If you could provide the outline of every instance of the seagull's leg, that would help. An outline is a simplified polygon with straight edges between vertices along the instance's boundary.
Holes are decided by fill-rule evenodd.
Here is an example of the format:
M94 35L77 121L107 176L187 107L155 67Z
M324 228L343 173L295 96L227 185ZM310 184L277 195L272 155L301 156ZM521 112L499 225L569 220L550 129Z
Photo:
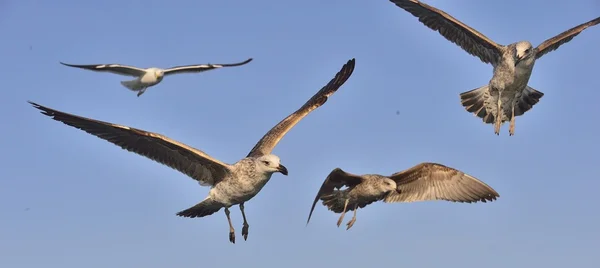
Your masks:
M344 204L344 208L338 221L337 224L338 228L340 226L342 222L346 212L348 203L349 203L349 199L346 199Z
M243 218L243 223L242 234L244 238L244 240L247 240L249 224L247 222L244 210L244 203L240 203L239 205Z
M501 95L501 91L499 91L498 94L497 109L495 121L495 126L494 130L496 135L499 135L501 124L503 116L502 104Z
M235 244L235 238L234 229L231 221L229 208L226 207L225 209L225 213L227 217L230 229L229 236L230 243L231 242Z
M515 110L516 102L513 106L512 104L512 110L510 122L509 131L509 136L510 136L514 135L515 127Z
M352 227L356 220L356 216L358 208L358 204L359 203L355 204L354 209L353 217L347 224L347 230L348 230Z
M137 94L137 97L141 97L139 96L141 95L145 92L146 88L145 87L141 89L140 89Z

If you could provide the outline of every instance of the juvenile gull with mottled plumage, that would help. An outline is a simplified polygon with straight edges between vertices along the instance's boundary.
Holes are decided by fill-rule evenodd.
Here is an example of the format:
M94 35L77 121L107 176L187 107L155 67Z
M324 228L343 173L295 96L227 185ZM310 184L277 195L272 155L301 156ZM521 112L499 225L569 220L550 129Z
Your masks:
M352 74L355 66L355 59L350 59L330 82L322 88L299 109L281 121L262 137L246 157L234 164L227 164L218 160L199 150L159 134L121 125L96 120L62 112L30 102L36 108L42 110L42 114L110 142L122 148L153 160L177 170L196 180L203 186L211 186L208 196L203 201L192 207L177 213L177 215L185 217L202 217L213 214L223 208L227 217L230 229L229 238L231 242L235 243L234 229L231 222L229 208L234 205L239 205L244 221L242 231L243 238L247 240L248 226L244 210L244 203L254 197L265 185L275 171L287 175L287 168L280 164L279 156L270 153L285 134L303 118L326 102L328 98L342 86Z
M521 41L505 46L497 43L441 10L416 0L389 0L419 19L426 26L439 33L448 40L456 44L470 54L479 58L482 62L490 64L494 67L493 76L489 84L460 94L462 104L466 110L481 118L485 124L494 123L495 134L499 135L501 124L510 120L509 132L510 136L514 135L515 127L515 117L522 115L538 103L544 94L527 85L529 80L536 60L571 40L585 29L600 23L600 17L574 27L557 35L543 42L534 49L529 41Z
M382 200L387 203L438 200L473 203L478 201L485 202L495 200L500 196L494 189L476 178L450 167L435 163L421 163L409 169L386 176L375 174L357 175L346 172L339 168L334 169L325 180L315 198L310 211L307 224L310 220L313 211L318 200L322 200L323 205L335 213L342 213L337 223L339 227L347 211L355 210L353 217L347 224L347 229L351 228L355 222L358 208L362 208L374 202ZM347 189L340 189L346 185Z
M138 97L144 93L146 89L155 85L161 82L165 76L181 73L196 73L226 67L231 67L244 65L252 61L252 57L242 62L227 64L203 64L179 66L163 69L153 67L145 69L136 67L119 64L98 64L78 65L59 62L63 65L88 70L102 72L108 72L123 75L137 77L136 79L125 81L121 81L121 84L132 91L138 91L137 95Z

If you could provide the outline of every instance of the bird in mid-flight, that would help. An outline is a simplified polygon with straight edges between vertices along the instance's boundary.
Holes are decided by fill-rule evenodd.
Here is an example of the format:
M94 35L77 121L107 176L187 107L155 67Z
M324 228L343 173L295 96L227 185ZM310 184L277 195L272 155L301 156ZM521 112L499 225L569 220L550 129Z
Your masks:
M350 59L341 69L329 83L323 87L300 108L282 120L264 135L253 148L246 157L233 164L228 164L220 161L197 149L159 134L125 126L83 117L59 111L35 103L29 102L35 107L54 120L79 129L112 143L126 150L146 157L157 162L170 167L198 181L201 186L211 186L208 196L201 202L194 206L177 213L178 216L194 218L208 216L224 208L230 228L229 240L235 244L234 230L230 217L230 206L239 205L243 219L242 236L247 239L249 226L247 222L244 210L244 204L256 195L266 184L270 179L273 173L278 172L288 176L288 169L280 163L280 157L270 153L288 131L307 115L325 103L347 80L353 73L355 65L355 59Z
M347 224L347 230L355 224L357 208L362 208L374 202L382 200L387 203L441 200L456 202L474 203L479 201L484 202L495 200L500 196L494 189L476 178L450 167L435 163L420 163L412 168L386 176L375 174L356 175L346 172L339 168L334 169L325 179L314 200L308 217L307 224L309 222L317 202L322 199L322 204L335 213L341 213L337 224L339 228L347 211L354 211L353 217Z
M531 75L536 60L571 40L585 29L600 23L600 17L594 19L574 27L546 40L534 48L529 41L521 41L506 45L500 45L474 29L456 19L443 11L416 0L389 0L397 6L405 10L417 18L426 26L439 33L448 40L456 44L470 54L479 58L482 62L490 64L494 67L493 76L488 85L483 86L460 94L462 104L466 110L481 118L485 124L494 123L495 134L499 135L501 124L510 120L509 133L510 137L515 133L515 117L522 115L534 106L544 94L527 85Z
M136 67L119 64L100 64L78 65L60 62L61 64L66 66L89 70L101 72L108 72L121 75L137 77L136 79L125 81L121 81L121 84L132 91L138 91L137 95L138 97L144 93L146 89L155 85L161 82L165 76L181 73L196 73L224 67L231 67L244 65L252 61L252 57L242 62L229 64L207 64L189 65L172 67L167 69L162 69L153 67L145 69Z

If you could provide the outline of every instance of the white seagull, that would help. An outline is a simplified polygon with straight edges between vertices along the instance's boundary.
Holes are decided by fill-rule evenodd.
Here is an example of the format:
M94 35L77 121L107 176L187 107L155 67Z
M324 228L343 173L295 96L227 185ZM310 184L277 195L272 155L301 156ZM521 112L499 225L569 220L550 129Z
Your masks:
M235 243L234 229L231 222L229 208L234 205L239 205L244 220L242 234L246 241L249 227L244 210L244 204L258 193L270 179L273 172L279 172L287 176L287 168L280 164L279 157L270 153L287 132L312 111L323 105L331 95L335 93L346 81L352 75L355 65L355 58L347 62L330 82L322 88L299 109L281 121L262 137L246 157L233 164L228 164L220 161L199 150L159 134L130 127L92 119L58 111L35 103L29 102L44 114L55 120L84 131L114 144L126 150L143 156L179 171L198 181L203 186L212 186L207 196L203 201L192 207L177 213L178 216L194 218L210 215L224 208L230 228L229 236L230 242Z
M137 95L138 97L144 93L146 89L160 83L165 76L181 73L196 73L224 67L231 67L245 65L254 59L250 58L242 62L229 64L207 64L189 65L172 67L167 69L162 69L153 67L144 69L136 67L119 64L100 64L78 65L60 62L61 64L66 66L89 70L101 72L108 72L121 75L137 77L135 80L121 81L121 84L132 91L138 91Z
M394 4L416 17L426 26L439 33L448 40L456 44L468 53L479 58L482 62L490 64L494 67L493 74L489 84L460 94L462 104L466 110L481 118L485 124L495 123L495 134L499 135L501 124L510 120L509 135L514 135L515 127L515 117L522 115L534 106L544 94L527 85L529 80L536 60L571 40L585 29L600 23L600 17L574 27L555 36L543 42L534 49L529 41L520 41L505 46L497 43L441 10L416 0L389 0Z
M375 174L357 175L346 172L339 168L334 169L325 180L315 198L311 208L307 222L307 225L317 202L320 198L324 206L335 213L342 213L336 225L339 227L347 211L354 211L353 217L347 224L347 230L351 228L355 222L358 208L362 208L374 202L382 200L387 203L440 200L472 203L480 201L485 202L495 200L500 196L494 189L476 178L450 167L435 163L420 163L412 168L386 176ZM341 189L344 185L348 188Z

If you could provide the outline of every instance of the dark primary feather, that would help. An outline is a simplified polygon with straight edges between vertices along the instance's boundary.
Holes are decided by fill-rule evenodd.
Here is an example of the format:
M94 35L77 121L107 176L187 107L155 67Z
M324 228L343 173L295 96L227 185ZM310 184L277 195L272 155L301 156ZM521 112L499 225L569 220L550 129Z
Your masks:
M574 27L566 31L543 42L536 47L536 59L538 59L549 52L555 50L562 45L570 41L581 32L587 28L596 25L600 23L600 17L599 17L592 20Z
M166 69L164 72L165 75L169 75L179 73L194 73L201 72L223 67L232 67L244 65L252 61L254 59L250 58L242 62L227 64L201 64L191 65L177 66Z
M335 189L341 188L345 186L349 187L353 187L361 183L364 179L360 176L348 173L339 168L334 168L336 169L332 170L323 183L318 192L315 198L313 203L308 217L307 224L310 220L312 214L318 200L323 196L329 195L333 194Z
M448 40L456 44L471 55L478 57L481 61L486 63L495 64L502 53L500 50L501 46L479 32L451 16L443 11L416 0L389 0L394 4L410 13L419 19L419 21L431 29L438 32Z
M119 125L83 117L58 111L29 101L34 107L42 111L41 113L55 120L84 131L88 133L110 142L128 151L141 155L179 171L201 182L209 184L217 184L229 171L225 164L213 158L199 150L173 140L159 134Z
M407 170L393 174L389 178L395 181L401 193L393 192L389 193L383 201L390 203L393 202L408 202L432 200L443 200L455 202L465 202L470 203L479 201L483 202L496 200L499 195L494 189L477 179L458 170L436 163L421 163Z
M59 62L63 65L71 67L89 70L93 71L104 72L108 72L121 75L125 75L137 77L144 75L146 72L145 70L137 67L118 64L96 64L80 65L70 64Z
M347 80L352 75L355 65L355 59L353 58L347 62L329 83L323 87L313 96L299 109L281 121L263 136L257 143L249 153L247 157L258 157L263 155L270 154L273 149L285 134L302 119L311 112L324 104L330 96L338 90Z

